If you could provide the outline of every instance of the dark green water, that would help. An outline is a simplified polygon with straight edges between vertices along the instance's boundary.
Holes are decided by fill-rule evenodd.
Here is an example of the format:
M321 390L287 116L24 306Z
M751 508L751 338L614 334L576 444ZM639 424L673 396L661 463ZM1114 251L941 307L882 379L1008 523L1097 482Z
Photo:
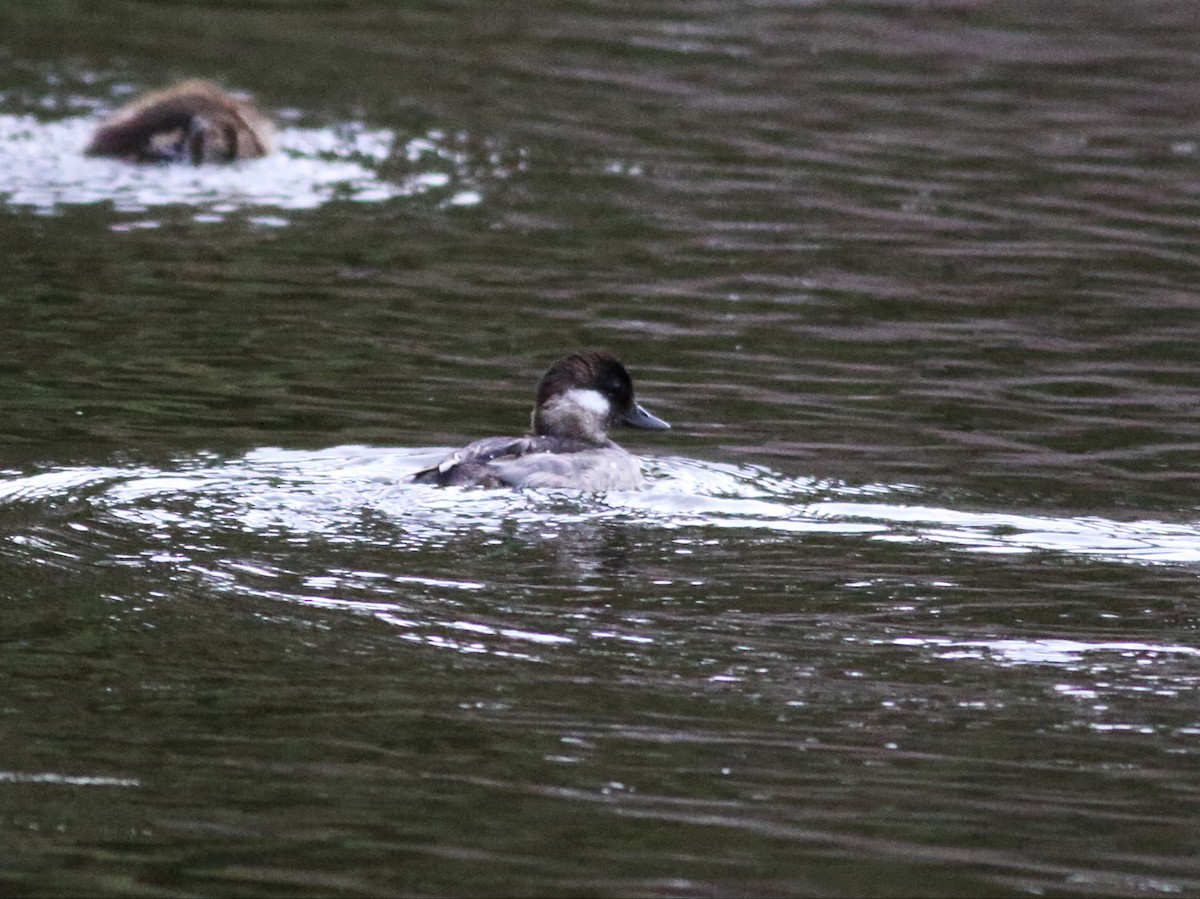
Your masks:
M592 895L1200 895L1200 505L1197 346L1200 341L1200 9L1187 2L553 2L7 3L0 7L0 259L0 893L37 896ZM647 462L647 490L601 497L441 492L404 483L441 448L525 427L535 379L559 354L606 345L629 363L643 401L675 429L619 436ZM130 169L77 155L94 121L131 93L197 75L249 92L280 121L280 154L230 171Z

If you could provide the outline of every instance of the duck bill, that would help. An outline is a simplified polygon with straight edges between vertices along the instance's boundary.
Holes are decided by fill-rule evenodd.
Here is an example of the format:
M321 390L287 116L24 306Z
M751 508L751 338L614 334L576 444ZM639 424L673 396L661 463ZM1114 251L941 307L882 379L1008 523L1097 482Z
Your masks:
M623 417L622 422L626 425L641 429L654 430L665 430L671 428L668 423L645 410L640 404L635 404L631 410Z

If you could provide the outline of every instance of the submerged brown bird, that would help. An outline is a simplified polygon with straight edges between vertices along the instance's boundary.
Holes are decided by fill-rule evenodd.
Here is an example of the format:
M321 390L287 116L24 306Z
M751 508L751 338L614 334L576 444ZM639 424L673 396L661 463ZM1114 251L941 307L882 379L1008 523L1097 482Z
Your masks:
M135 99L99 125L85 151L87 155L113 157L137 163L183 162L198 165L204 163L224 163L261 157L270 151L273 126L250 102L233 96L211 82L197 79L184 81Z

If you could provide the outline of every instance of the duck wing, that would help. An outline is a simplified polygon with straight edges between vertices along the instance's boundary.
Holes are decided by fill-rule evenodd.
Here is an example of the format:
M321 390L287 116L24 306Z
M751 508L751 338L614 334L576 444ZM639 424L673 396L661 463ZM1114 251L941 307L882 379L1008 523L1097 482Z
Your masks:
M504 462L513 462L533 454L566 454L594 449L594 445L580 441L533 435L532 436L484 438L448 455L435 466L417 472L412 478L415 483L443 486L472 486L493 487L514 486L514 479L506 475Z

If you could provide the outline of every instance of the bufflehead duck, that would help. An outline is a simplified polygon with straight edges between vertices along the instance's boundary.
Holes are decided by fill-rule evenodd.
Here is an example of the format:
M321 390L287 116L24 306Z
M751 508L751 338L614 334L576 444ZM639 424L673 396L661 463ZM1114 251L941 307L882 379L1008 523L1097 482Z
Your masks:
M635 400L631 377L620 361L605 351L585 351L566 356L553 364L538 383L536 403L532 416L532 436L483 438L447 456L436 466L414 474L414 482L431 485L530 488L565 488L588 492L638 489L642 481L640 461L607 438L608 428L619 423L649 430L666 430L671 426L643 409Z
M180 162L195 164L231 162L265 156L271 149L272 125L250 102L233 96L210 81L188 80L138 98L120 109L99 125L85 151L87 155L113 157L137 163Z

